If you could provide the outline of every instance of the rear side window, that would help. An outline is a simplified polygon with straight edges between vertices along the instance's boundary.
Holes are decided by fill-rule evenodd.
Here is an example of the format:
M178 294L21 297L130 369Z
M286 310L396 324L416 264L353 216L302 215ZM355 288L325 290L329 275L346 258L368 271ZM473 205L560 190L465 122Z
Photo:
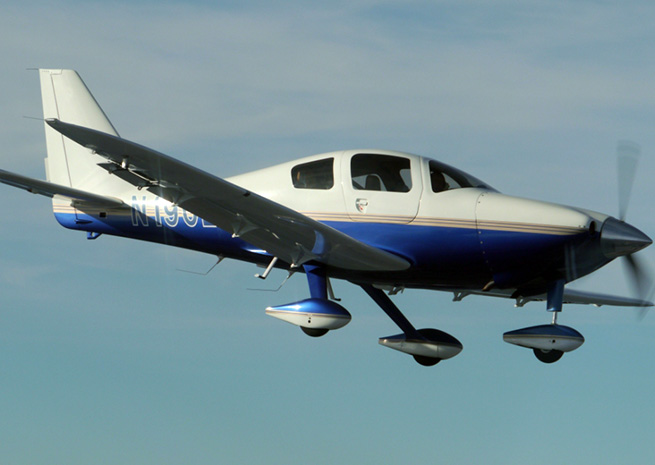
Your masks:
M334 185L334 174L333 172L334 158L330 158L297 165L291 169L292 182L295 188L304 189L315 189L330 190Z
M351 158L351 172L353 188L357 190L366 190L396 192L409 192L412 186L410 160L407 158L395 156L375 154L357 154Z

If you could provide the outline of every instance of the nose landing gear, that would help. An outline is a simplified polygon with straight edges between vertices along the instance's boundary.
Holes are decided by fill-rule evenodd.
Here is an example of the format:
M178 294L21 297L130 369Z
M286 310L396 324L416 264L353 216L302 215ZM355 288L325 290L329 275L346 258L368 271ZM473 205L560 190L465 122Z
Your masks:
M559 360L565 352L573 351L584 343L584 337L576 330L570 327L557 324L557 317L563 306L563 298L564 280L559 280L552 285L547 294L547 310L553 313L552 324L535 326L507 332L503 336L503 341L519 346L533 349L534 354L538 360L544 363L553 363Z

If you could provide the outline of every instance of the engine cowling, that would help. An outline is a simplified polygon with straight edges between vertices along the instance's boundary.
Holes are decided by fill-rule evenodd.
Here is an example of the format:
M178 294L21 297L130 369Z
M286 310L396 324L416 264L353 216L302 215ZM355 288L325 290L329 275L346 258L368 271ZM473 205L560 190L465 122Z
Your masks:
M547 324L524 328L504 333L503 338L505 342L523 347L545 351L553 350L563 352L570 352L580 347L584 342L584 337L576 330L567 326L555 324Z
M314 336L325 334L329 330L339 329L347 324L351 321L351 314L343 307L335 302L326 299L310 298L298 302L277 306L273 306L266 308L266 314L300 327L308 334Z

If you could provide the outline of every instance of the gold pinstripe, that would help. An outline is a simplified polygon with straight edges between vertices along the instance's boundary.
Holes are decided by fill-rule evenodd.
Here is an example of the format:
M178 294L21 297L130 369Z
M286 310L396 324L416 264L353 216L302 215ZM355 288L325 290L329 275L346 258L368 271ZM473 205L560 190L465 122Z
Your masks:
M485 220L478 221L474 220L431 217L417 217L412 220L412 216L367 215L357 218L357 222L396 224L409 224L419 226L446 227L466 229L479 229L501 231L534 233L552 235L574 235L586 230L581 227L575 227L543 224ZM318 221L333 221L354 222L348 214L327 212L301 212L307 216Z
M375 223L392 224L410 224L416 226L457 228L464 229L479 229L498 231L519 232L552 235L575 235L586 230L581 227L575 227L530 223L484 220L480 221L472 220L431 217L417 217L412 220L412 216L382 215L364 215L355 222L347 213L325 212L300 212L316 221L329 221ZM59 204L54 207L54 213L75 214L75 208L69 205ZM146 216L155 217L154 207L148 207Z

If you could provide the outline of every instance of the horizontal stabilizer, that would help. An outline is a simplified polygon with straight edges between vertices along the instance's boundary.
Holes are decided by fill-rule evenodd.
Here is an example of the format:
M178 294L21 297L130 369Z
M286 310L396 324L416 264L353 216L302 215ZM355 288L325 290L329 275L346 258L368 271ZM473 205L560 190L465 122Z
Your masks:
M119 207L124 206L124 203L118 199L103 196L80 190L40 180L9 172L4 170L0 170L0 182L8 185L26 190L31 193L43 195L51 198L56 196L71 199L72 203L79 204L84 204L102 207Z

